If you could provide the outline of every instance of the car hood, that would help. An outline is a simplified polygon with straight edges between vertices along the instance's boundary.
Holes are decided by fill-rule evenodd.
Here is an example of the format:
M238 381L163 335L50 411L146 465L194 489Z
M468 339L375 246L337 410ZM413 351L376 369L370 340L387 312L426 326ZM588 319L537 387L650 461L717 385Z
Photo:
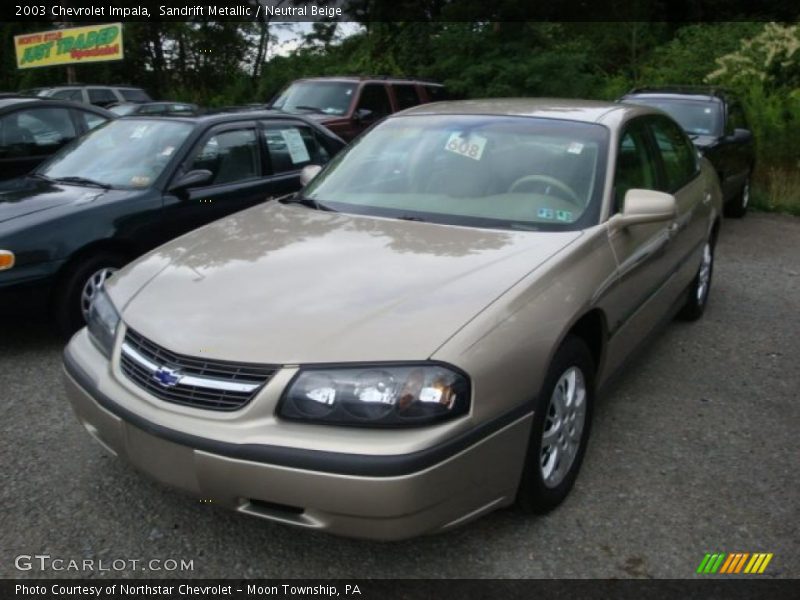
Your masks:
M109 293L129 328L178 353L237 361L279 364L426 359L462 326L550 256L582 235L578 232L546 233L478 229L332 213L273 202L230 216L158 248L110 280Z
M50 210L65 205L92 201L106 192L102 189L71 185L63 185L31 177L24 177L3 182L0 186L0 223L34 213Z

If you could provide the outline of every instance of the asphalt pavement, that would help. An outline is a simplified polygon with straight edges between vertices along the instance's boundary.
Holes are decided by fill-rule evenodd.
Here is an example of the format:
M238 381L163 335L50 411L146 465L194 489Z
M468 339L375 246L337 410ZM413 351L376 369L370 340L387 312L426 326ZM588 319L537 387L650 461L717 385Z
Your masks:
M691 578L706 552L767 552L775 554L763 577L800 577L800 402L800 218L753 213L741 220L725 220L719 246L710 303L703 320L692 324L674 322L661 331L599 400L588 453L573 493L559 509L544 517L531 517L513 509L502 510L449 533L397 543L362 542L280 525L218 509L158 485L104 452L74 419L61 387L61 344L44 322L0 321L0 577L323 577L486 577L547 578L552 577ZM57 564L70 570L16 569L17 557L38 554L68 561ZM69 560L92 560L110 570L71 571ZM162 570L177 566L168 561L192 561L192 571Z

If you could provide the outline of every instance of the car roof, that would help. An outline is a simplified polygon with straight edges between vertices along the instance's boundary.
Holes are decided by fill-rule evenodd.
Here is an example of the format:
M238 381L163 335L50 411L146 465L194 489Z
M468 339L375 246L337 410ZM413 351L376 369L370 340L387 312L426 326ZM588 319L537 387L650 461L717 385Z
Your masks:
M636 88L625 94L622 98L638 97L661 98L689 98L699 100L732 100L732 96L731 92L723 88L711 86L660 86L656 87L648 87Z
M439 102L423 104L407 109L394 115L478 115L531 117L574 121L592 123L609 123L642 114L664 114L657 110L643 106L629 105L603 101L549 98L498 98Z
M116 116L104 109L93 105L88 105L83 103L60 99L54 99L46 97L19 95L0 97L0 112L4 109L31 106L55 106L73 108L107 116L109 115Z
M418 78L412 78L385 76L342 75L344 76L334 76L316 77L300 78L293 81L293 82L328 81L354 82L377 81L392 83L402 83L411 84L415 83L425 85L444 87L442 83Z
M261 110L254 110L250 111L245 111L223 112L210 114L163 117L159 115L128 115L119 117L120 120L129 119L141 120L150 119L165 119L171 122L180 121L191 123L198 125L205 126L228 122L257 120L261 119L298 120L315 127L320 127L314 121L299 115L295 115L284 113L279 111Z

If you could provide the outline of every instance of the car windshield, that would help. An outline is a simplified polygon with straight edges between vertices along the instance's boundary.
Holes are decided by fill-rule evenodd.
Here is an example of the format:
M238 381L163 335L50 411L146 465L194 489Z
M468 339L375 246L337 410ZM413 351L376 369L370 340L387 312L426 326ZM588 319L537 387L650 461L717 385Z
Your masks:
M295 82L283 91L277 99L271 104L270 108L288 112L309 111L332 115L342 115L347 112L356 89L356 84L344 82Z
M676 121L689 135L720 135L722 130L721 104L715 101L646 97L634 97L625 100L628 102L642 104L661 109Z
M522 117L448 115L395 117L382 123L337 157L302 193L323 208L345 212L469 226L552 231L577 230L596 224L599 217L608 144L608 130L600 125L563 120Z
M115 114L120 116L124 116L132 114L136 111L138 105L134 104L121 104L109 108L109 110Z
M192 124L176 121L154 120L133 118L112 121L94 130L59 153L38 170L38 174L56 180L65 178L69 179L89 181L106 186L125 189L137 189L149 187L160 175L174 154L182 145L193 128Z

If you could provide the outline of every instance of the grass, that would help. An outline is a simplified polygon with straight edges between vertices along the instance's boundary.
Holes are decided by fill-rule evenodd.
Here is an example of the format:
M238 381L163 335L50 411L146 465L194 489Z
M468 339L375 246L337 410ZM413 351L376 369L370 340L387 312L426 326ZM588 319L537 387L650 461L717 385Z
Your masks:
M757 174L753 186L751 201L753 208L766 211L785 213L800 216L800 164L793 167L770 167Z

